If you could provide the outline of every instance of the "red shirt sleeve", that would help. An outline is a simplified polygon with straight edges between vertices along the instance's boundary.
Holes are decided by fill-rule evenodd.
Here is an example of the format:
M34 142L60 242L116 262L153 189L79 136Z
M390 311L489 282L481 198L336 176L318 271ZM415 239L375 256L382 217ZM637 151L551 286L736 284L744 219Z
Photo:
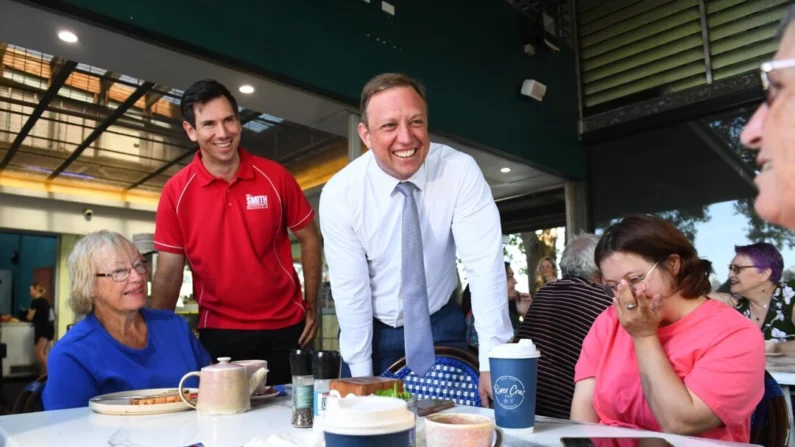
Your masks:
M574 379L575 383L582 380L595 377L604 349L605 338L614 319L609 315L612 311L615 318L613 307L608 307L604 312L597 317L583 342L581 353L575 368L575 375Z
M280 165L282 173L279 192L282 198L286 224L288 229L292 231L299 230L311 222L314 217L314 212L305 195L295 179L289 171Z
M684 378L685 386L706 404L726 426L736 426L744 424L764 395L764 372L766 360L764 348L764 339L761 331L749 324L738 327L729 327L715 334L715 343L696 362L690 374Z
M156 222L154 238L154 245L157 250L177 254L185 254L182 232L178 220L176 209L176 205L173 199L171 184L167 183L160 198L156 215Z

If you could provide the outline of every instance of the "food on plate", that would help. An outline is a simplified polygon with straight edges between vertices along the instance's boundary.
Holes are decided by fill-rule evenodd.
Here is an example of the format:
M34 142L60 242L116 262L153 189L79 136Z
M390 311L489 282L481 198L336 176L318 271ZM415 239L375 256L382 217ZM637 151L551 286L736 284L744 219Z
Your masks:
M404 400L409 401L412 396L410 392L404 391L398 391L398 381L394 385L392 389L386 389L378 391L375 394L378 396L398 398Z
M386 390L392 391L394 389L396 394L404 392L402 380L382 377L357 377L355 378L332 379L329 386L330 390L336 390L343 397L349 394L353 394L357 396L365 396L378 393L379 391Z
M172 403L181 402L177 389L160 394L141 398L134 398L130 399L130 405L148 405ZM189 400L195 396L191 394L189 390L184 390L185 398Z

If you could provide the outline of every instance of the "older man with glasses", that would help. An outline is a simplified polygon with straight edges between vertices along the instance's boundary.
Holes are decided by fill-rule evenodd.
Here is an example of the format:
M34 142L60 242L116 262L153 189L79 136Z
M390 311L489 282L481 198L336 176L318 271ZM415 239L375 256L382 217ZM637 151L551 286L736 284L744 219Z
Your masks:
M756 210L763 219L795 230L795 25L795 6L792 6L782 24L778 50L773 61L763 64L760 71L762 84L767 94L766 100L759 108L748 123L741 136L742 142L751 149L758 150L757 163L762 168L755 180L760 192L755 204Z

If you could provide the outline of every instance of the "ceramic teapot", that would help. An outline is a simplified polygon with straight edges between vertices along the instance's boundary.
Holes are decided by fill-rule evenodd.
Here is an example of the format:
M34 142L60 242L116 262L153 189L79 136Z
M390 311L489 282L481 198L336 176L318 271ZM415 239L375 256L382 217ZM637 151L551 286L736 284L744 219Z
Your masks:
M183 376L179 384L179 391L181 399L188 405L204 415L225 415L241 413L250 410L250 397L264 379L267 372L266 368L261 368L249 377L244 366L230 363L231 357L222 357L217 359L219 363L202 368L200 372L191 372ZM196 406L185 398L183 392L185 380L193 376L199 376L199 388Z

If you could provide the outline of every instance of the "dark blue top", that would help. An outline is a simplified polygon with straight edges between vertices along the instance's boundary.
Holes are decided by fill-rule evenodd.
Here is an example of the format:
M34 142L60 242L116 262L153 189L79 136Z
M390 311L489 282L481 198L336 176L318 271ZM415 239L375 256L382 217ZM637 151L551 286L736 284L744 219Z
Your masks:
M87 406L90 398L109 393L152 388L176 388L184 374L198 370L211 362L209 355L189 329L185 319L168 310L140 309L147 326L147 345L142 349L133 349L118 342L107 332L92 313L66 333L53 347L48 360L48 378L43 394L44 410L52 410ZM186 386L197 387L196 378L186 381Z

